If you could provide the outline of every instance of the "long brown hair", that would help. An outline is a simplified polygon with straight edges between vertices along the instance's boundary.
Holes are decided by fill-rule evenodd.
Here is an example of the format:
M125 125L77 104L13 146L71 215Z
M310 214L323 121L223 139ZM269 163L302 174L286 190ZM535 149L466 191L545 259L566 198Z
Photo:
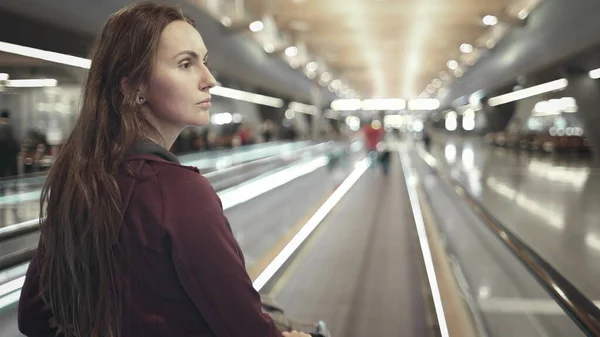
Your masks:
M183 20L193 25L193 21L177 7L142 2L131 5L111 15L96 41L91 56L91 65L84 88L80 115L72 132L56 158L42 191L40 217L41 234L40 249L42 295L53 314L52 324L67 337L116 337L120 336L122 306L125 298L126 278L122 260L123 248L117 244L123 219L120 191L116 181L116 176L128 151L138 137L157 136L157 130L141 115L137 101L137 90L148 78L153 65L160 36L165 27L173 21ZM126 86L121 86L122 78L126 78Z

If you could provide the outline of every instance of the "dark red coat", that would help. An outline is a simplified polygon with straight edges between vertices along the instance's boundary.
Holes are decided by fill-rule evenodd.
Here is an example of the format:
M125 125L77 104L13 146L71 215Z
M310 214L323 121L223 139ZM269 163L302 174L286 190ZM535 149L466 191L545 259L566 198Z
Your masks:
M127 175L124 171L117 179L121 192L125 219L120 238L121 243L129 252L131 263L130 275L134 275L130 281L131 303L124 308L122 337L151 337L220 336L224 337L281 336L271 318L262 312L260 297L253 287L245 268L244 258L224 214L220 200L210 184L196 168L181 166L174 156L154 144L140 152L129 155L126 163L138 174L135 178ZM19 305L19 328L26 336L49 337L56 333L47 325L52 313L44 309L39 293L37 258L34 258L28 270Z

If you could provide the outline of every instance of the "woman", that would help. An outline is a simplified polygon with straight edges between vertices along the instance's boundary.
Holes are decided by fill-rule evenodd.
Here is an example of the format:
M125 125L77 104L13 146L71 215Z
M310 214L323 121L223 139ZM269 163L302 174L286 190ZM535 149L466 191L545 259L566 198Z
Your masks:
M223 212L219 198L197 169L180 165L175 157L167 151L185 126L204 126L209 122L210 90L217 83L206 66L207 50L192 21L177 8L149 3L137 3L112 15L99 36L92 54L92 63L85 86L80 116L74 129L53 165L42 194L41 235L38 252L30 264L19 305L19 329L27 336L101 337L159 336L281 336L270 317L262 313L259 294L254 290L244 267L243 257ZM308 336L293 332L286 336Z

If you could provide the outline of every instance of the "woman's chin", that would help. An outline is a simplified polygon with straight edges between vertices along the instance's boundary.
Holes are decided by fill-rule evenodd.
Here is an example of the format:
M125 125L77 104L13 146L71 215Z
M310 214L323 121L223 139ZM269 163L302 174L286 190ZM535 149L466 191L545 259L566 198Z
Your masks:
M188 124L191 126L205 126L209 124L210 122L210 115L209 111L202 111L192 118L191 119Z

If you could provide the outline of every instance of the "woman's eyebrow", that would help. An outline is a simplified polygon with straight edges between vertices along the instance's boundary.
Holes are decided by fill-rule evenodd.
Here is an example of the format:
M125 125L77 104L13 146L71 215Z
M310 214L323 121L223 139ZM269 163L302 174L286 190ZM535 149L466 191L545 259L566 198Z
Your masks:
M176 58L181 55L186 54L195 59L198 59L198 54L196 52L189 50L184 50L174 55L173 58Z

